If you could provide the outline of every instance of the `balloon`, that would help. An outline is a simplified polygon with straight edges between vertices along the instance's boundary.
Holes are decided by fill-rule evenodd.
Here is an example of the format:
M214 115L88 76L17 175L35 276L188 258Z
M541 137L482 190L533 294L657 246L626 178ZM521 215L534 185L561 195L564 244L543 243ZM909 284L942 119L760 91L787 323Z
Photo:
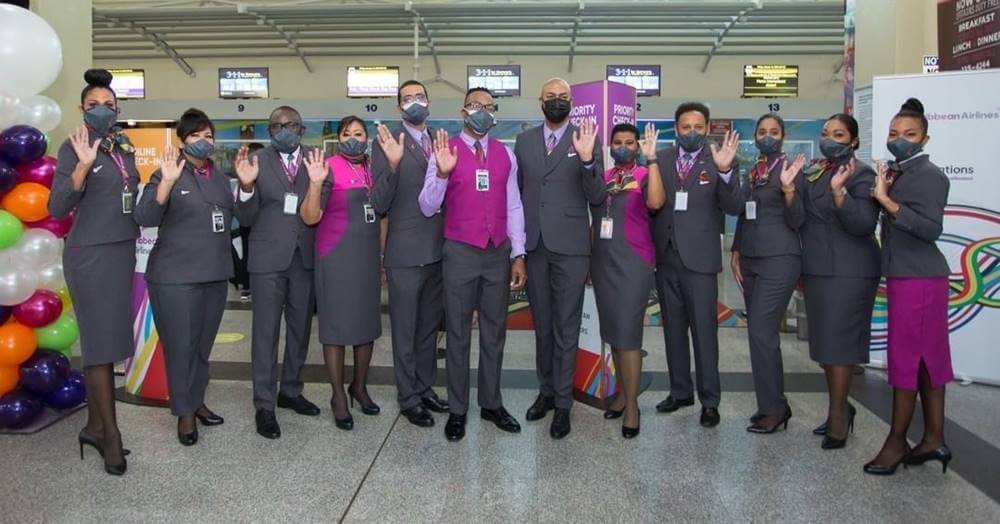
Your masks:
M45 156L28 163L17 166L18 180L21 182L33 182L38 183L47 187L51 187L54 176L57 160L50 156Z
M22 235L23 227L20 220L6 210L0 209L0 250L9 248L15 245Z
M10 306L0 305L0 326L7 322L7 320L11 317L12 313L12 309Z
M71 296L67 287L61 287L57 292L60 298L63 305L63 311L67 311L71 310L73 306ZM2 318L2 310L0 310L0 318Z
M14 429L26 427L32 423L41 413L44 406L42 401L24 391L18 390L14 390L0 397L0 428L9 428Z
M62 262L58 260L36 271L36 289L44 289L52 291L58 290L66 287L66 283L64 278Z
M65 238L71 230L75 214L71 213L62 219L57 219L51 216L45 218L39 221L26 223L25 226L31 229L42 229L50 232L58 238Z
M78 383L84 386L85 382L84 374L80 371L71 369L68 374L67 382L71 382Z
M42 327L52 323L60 317L63 307L60 297L54 292L47 290L37 290L30 298L13 308L13 316L19 323L32 328Z
M1 396L13 390L17 385L19 381L19 371L17 367L9 366L0 367L0 396Z
M0 129L4 129L20 122L22 109L21 101L19 97L6 93L0 91Z
M32 162L42 157L47 149L47 137L39 130L29 125L16 125L7 128L0 133L0 155L15 164L20 164Z
M64 384L68 376L70 369L69 360L61 353L49 351L38 351L19 367L20 385L24 390L37 395L46 395Z
M62 410L71 408L77 406L86 399L86 389L83 381L75 378L69 378L53 391L44 397L45 403L56 409Z
M0 305L13 306L25 301L30 297L38 287L38 276L35 271L27 270L17 267L8 262L0 260Z
M77 324L74 318L64 313L54 322L46 326L40 328L36 328L34 333L37 337L37 346L56 350L64 353L70 349L79 336L79 332Z
M50 98L42 95L32 95L21 100L21 117L22 123L35 127L44 132L49 132L57 127L61 119L61 110L58 104Z
M2 196L14 187L17 183L18 173L12 166L2 159L0 159L0 196Z
M37 270L37 268L48 266L59 260L62 246L62 242L51 232L45 229L29 229L23 233L15 248L16 252L15 257L11 257L14 264L26 269Z
M0 366L18 366L29 359L35 351L37 342L36 336L31 328L12 322L8 322L0 327Z
M0 90L11 95L24 97L42 92L54 82L63 66L62 48L58 35L46 21L36 14L26 9L2 3L0 7L0 27L5 28L0 34L0 48L2 55L0 62Z
M0 200L0 205L23 222L34 222L39 221L49 216L47 207L50 191L46 186L32 182L25 182L17 185Z

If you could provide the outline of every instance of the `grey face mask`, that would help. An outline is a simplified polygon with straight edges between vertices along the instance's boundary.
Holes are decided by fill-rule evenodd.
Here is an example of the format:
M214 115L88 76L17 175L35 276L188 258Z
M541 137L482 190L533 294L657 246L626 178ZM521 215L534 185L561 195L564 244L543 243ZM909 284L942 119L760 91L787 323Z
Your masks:
M364 155L367 150L367 142L361 141L355 138L350 138L347 140L340 142L338 149L343 155L350 157L359 157Z
M293 132L286 129L282 129L272 137L271 143L278 152L287 154L291 153L297 149L301 142L301 135Z
M901 137L887 143L887 147L890 153L895 157L898 162L901 162L913 157L923 150L923 144L919 142L912 142Z
M422 125L429 115L429 110L426 103L418 102L414 101L407 104L402 108L402 119L413 125Z
M632 163L635 159L639 151L623 146L610 149L610 154L617 165L626 165Z
M480 135L486 135L496 123L494 116L486 110L479 110L468 114L468 115L465 119L465 123L471 130Z
M200 160L208 159L214 153L215 147L213 143L205 139L200 139L192 143L185 144L183 148L183 152L193 158Z
M756 139L755 144L760 152L765 155L771 155L781 152L783 141L768 135L761 138Z
M84 122L93 129L96 134L100 136L106 135L112 128L117 120L117 112L104 105L98 105L85 111L83 117Z
M824 157L832 161L839 161L847 158L851 156L853 152L852 144L846 144L835 141L831 139L822 139L820 142L820 150Z
M704 145L706 138L706 136L696 131L691 131L685 134L679 134L676 138L677 143L687 152L692 153L701 149Z

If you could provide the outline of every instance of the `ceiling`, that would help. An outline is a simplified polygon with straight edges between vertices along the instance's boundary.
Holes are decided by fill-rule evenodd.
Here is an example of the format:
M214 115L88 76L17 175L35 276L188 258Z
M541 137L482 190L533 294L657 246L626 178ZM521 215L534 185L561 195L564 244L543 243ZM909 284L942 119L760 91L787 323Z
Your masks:
M704 56L704 70L716 55L841 55L843 51L843 0L721 1L626 0L612 1L518 0L388 1L207 1L93 0L93 53L95 60L171 59L189 75L194 73L187 60L199 58L270 57L297 57L308 71L313 57L360 56L426 56L436 57L452 55L505 56L546 55L567 57L570 71L577 56L619 55L642 56L683 55Z

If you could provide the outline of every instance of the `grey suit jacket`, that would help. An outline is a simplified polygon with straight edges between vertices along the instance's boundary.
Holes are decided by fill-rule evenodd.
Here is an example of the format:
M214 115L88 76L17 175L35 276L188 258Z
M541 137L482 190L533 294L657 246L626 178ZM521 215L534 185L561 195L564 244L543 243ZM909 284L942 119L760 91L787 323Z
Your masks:
M740 195L740 166L734 162L729 183L722 181L707 145L695 160L694 165L686 179L683 187L688 195L688 211L675 211L672 204L665 207L656 214L653 223L653 234L658 260L663 262L669 249L677 249L685 268L701 273L718 273L722 271L721 237L724 227L724 214L738 214L743 205ZM676 202L676 194L681 188L676 166L679 148L675 146L657 154L669 203Z
M71 175L79 159L68 139L59 148L56 170L52 185L48 207L50 214L59 220L75 210L75 218L67 240L68 246L86 246L137 239L139 230L132 216L122 212L123 181L120 171L111 156L103 150L99 151L81 191L73 191ZM134 155L129 154L122 157L128 176L128 186L134 198L138 195L137 188L139 177L135 165ZM92 143L97 137L93 134L89 137Z
M901 164L902 172L889 189L889 197L901 206L894 218L883 212L881 232L882 240L882 270L885 277L928 277L949 275L949 269L946 259L935 243L943 232L943 217L950 186L949 180L939 168L930 161L928 155L922 155Z
M540 238L544 238L544 245L550 251L565 255L589 255L591 247L590 228L588 205L598 205L604 201L605 193L603 173L602 147L599 140L595 143L594 160L590 168L585 167L572 147L572 137L577 128L569 123L563 135L551 154L547 153L544 141L543 125L523 132L517 137L514 150L518 165L518 181L522 194L526 227L526 250L531 251L537 248Z
M171 189L170 198L163 206L155 200L161 177L160 169L154 172L140 199L134 215L139 226L159 228L157 240L150 254L145 277L148 282L162 284L189 284L229 280L234 273L230 242L230 226L233 214L234 200L228 177L218 169L213 169L210 180L195 174L191 164L187 162L180 177ZM217 209L223 213L223 232L213 232L213 212Z
M870 191L875 179L875 174L871 167L858 161L855 172L845 186L848 192L840 209L834 206L830 185L831 173L825 173L817 179L805 184L806 219L800 231L802 246L803 275L878 278L881 274L881 261L879 248L874 234L879 214L878 206L871 197Z
M804 202L805 180L803 174L799 173L796 178L797 189L791 206L786 206L780 184L780 175L783 165L780 161L770 170L768 181L759 187L751 187L753 183L749 179L749 172L744 177L742 190L745 201L756 201L756 220L746 219L745 206L739 217L732 248L744 256L759 257L787 255L801 255L801 244L798 232L805 221L805 209Z
M259 273L283 271L289 267L296 249L300 249L305 268L312 269L314 262L315 226L305 226L297 212L293 215L284 214L285 193L293 192L298 195L300 208L310 184L305 163L301 161L294 185L290 185L279 154L271 145L255 153L259 170L252 197L244 203L237 198L235 213L241 224L251 228L248 240L249 245L248 272ZM302 146L299 154L304 157L312 149Z
M371 166L374 182L371 201L376 212L388 216L388 229L383 262L384 267L416 267L437 262L442 259L443 233L443 216L440 212L428 218L420 210L418 198L422 189L429 162L420 144L414 141L406 129L394 131L396 137L401 132L405 133L404 152L396 173L391 172L388 162L377 140L373 144Z

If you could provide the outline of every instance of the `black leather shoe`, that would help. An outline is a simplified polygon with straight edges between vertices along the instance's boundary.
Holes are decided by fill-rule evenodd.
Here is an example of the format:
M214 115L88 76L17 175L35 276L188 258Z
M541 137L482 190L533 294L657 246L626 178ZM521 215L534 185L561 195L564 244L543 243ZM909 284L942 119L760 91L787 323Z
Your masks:
M353 429L354 425L353 418L349 412L346 418L341 419L336 417L335 403L333 398L331 398L331 411L334 415L335 426L342 430L349 431Z
M889 476L894 474L901 463L906 470L912 450L907 444L905 453L895 462L891 464L885 465L878 464L873 461L866 463L863 468L864 473L879 476Z
M202 407L206 414L200 414L196 411L194 415L201 424L205 426L211 426L220 425L224 423L224 419L220 416L216 414L203 405Z
M378 415L380 412L380 407L369 398L367 399L358 399L354 392L354 386L353 384L348 387L348 393L350 400L351 408L354 408L354 403L357 401L361 408L363 414L371 416Z
M603 412L603 418L608 420L615 419L622 417L624 412L624 408L620 410L615 410L609 409Z
M761 412L756 412L750 417L749 418L749 422L752 424L757 422L762 418L764 417L764 414L760 413ZM825 430L825 425L824 427L824 432Z
M538 395L536 399L529 409L528 409L525 417L527 421L536 421L544 418L549 411L555 409L554 398L549 396Z
M401 411L401 413L411 424L421 427L433 427L435 422L434 419L426 409L421 404Z
M812 433L818 436L822 436L826 435L828 427L828 421L824 421L822 424L813 429ZM754 422L756 421L751 421Z
M703 407L701 411L700 421L700 425L707 428L711 428L717 426L720 421L720 415L717 408L707 407Z
M320 408L311 402L307 400L304 396L300 395L296 397L289 397L279 394L277 398L277 407L291 409L297 413L297 414L309 416L316 416L321 413Z
M670 395L656 406L657 413L671 413L677 411L683 407L692 406L694 405L694 398L680 399L676 399Z
M437 413L448 413L449 409L448 401L442 400L435 395L433 396L423 397L421 400L423 407L430 411Z
M929 461L936 460L942 464L942 473L946 473L948 464L952 458L952 453L950 449L947 445L943 445L935 449L918 454L910 452L905 459L905 465L922 465Z
M521 427L514 417L502 406L493 410L483 408L481 411L481 418L494 423L497 428L503 431L513 433L520 433Z
M281 437L280 427L273 411L262 409L258 409L255 414L256 430L259 435L269 439L277 439Z
M791 408L786 408L786 412L782 416L773 426L765 426L760 422L764 419L762 418L745 429L748 432L758 434L770 434L775 433L778 428L781 427L786 430L790 419L792 416Z
M556 408L550 428L550 436L554 439L558 440L563 438L569 434L571 430L570 417L570 409Z
M177 434L178 440L182 445L187 446L192 446L196 444L198 440L198 436L197 425L192 432L185 434L180 432L180 418L178 418L178 430Z
M640 424L634 427L628 427L623 424L621 430L623 438L628 439L632 439L639 435L641 425L641 411L637 413L637 420Z
M465 428L467 419L466 415L461 415L451 414L448 419L444 430L447 441L458 441L464 438L465 434Z

